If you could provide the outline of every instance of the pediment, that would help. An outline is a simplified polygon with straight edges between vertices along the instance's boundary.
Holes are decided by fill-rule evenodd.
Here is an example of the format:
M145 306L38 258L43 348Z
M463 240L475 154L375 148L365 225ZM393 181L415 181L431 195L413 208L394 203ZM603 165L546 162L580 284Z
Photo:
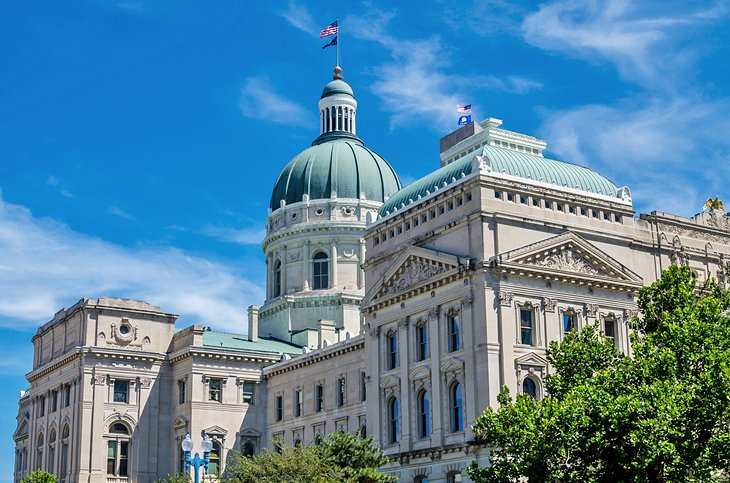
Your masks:
M461 267L465 267L468 263L468 259L447 253L416 246L407 246L392 264L391 268L387 270L381 279L367 293L363 301L365 305L376 299L386 298L413 290L458 272Z
M210 427L203 430L203 434L207 434L210 436L216 436L223 437L227 434L227 430L219 426L215 425Z
M534 352L530 352L519 357L515 359L515 366L541 367L547 367L548 362L545 358Z
M443 362L440 369L442 373L457 372L463 370L464 365L463 360L455 357L452 357Z
M26 419L23 419L17 427L15 432L13 436L14 441L17 441L25 439L28 437L28 423Z
M413 381L430 377L430 372L427 366L418 366L411 370L409 374L409 380Z
M642 278L615 259L573 232L566 233L514 250L502 253L492 258L491 265L503 273L557 280L567 282L578 282L605 288L636 289L643 285Z
M257 438L261 436L261 433L253 428L248 427L250 428L246 428L240 433L242 437L253 438Z
M173 424L173 428L176 430L185 429L188 425L188 421L185 417L181 416L179 416L174 420Z
M382 378L381 377L380 386L383 390L384 389L396 386L398 386L400 382L400 379L395 376L389 375Z

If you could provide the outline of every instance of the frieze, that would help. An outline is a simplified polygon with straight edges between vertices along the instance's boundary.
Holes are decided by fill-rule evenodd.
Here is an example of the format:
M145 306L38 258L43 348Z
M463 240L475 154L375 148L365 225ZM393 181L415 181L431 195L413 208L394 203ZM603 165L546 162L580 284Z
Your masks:
M599 309L599 305L597 304L585 304L584 311L585 309L585 315L589 317L595 317Z
M551 254L540 260L536 260L533 264L539 266L552 269L571 272L581 273L591 275L608 275L594 265L591 260L581 255L571 247L562 248L558 253Z
M554 311L554 310L556 306L556 300L552 298L544 297L542 300L545 310L549 312Z
M441 273L445 272L449 269L444 266L438 266L415 260L409 264L405 270L395 282L382 293L386 295L395 293L424 281L428 280Z
M432 308L428 310L428 315L430 319L436 319L439 317L440 307L438 306L434 307L432 307Z
M730 236L726 236L706 231L663 223L658 223L657 225L659 230L703 240L721 243L726 245L730 245Z
M500 303L501 306L511 306L512 304L513 299L514 295L510 292L504 291L499 291L498 296Z

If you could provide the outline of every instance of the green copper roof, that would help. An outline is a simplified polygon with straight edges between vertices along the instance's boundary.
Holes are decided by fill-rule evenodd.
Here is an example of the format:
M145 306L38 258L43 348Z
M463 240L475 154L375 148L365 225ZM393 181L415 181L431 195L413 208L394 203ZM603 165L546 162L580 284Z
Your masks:
M211 331L207 331L203 333L203 345L209 347L220 347L230 349L275 353L280 355L284 353L293 354L297 354L301 353L301 347L296 345L275 339L259 337L258 341L249 341L246 335Z
M380 216L384 216L412 203L456 181L472 172L472 159L476 156L485 156L490 164L492 172L515 176L531 180L613 197L617 197L617 188L614 183L603 176L588 168L574 164L491 146L483 146L481 152L477 150L445 166L405 187L383 204L379 211Z
M280 207L280 200L285 200L287 204L301 202L304 194L308 194L310 199L329 199L332 192L336 192L338 198L349 198L358 199L362 192L367 200L382 202L397 192L401 187L400 181L391 166L380 156L364 146L361 140L347 132L323 134L314 141L313 145L296 156L287 164L277 179L272 194L270 206L273 211Z
M326 84L321 95L321 99L337 94L344 94L349 95L354 97L353 91L349 84L341 80L337 79Z

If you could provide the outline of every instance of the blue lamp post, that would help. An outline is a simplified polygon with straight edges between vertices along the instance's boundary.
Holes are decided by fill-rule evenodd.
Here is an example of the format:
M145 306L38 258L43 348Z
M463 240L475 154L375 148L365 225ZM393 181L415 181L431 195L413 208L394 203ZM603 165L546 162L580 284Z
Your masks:
M191 464L194 469L194 482L199 483L199 470L202 465L205 470L205 474L208 474L208 466L210 459L210 453L213 447L213 443L206 433L201 443L201 448L203 452L203 456L202 460L197 452L191 459L191 452L193 448L193 443L189 433L188 433L182 442L181 446L184 452L185 472L188 475Z

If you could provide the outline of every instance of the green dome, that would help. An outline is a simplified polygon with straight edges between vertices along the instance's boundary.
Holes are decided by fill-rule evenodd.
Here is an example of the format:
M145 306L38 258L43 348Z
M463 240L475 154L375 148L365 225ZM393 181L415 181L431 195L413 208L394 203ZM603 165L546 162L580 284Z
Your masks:
M481 152L476 151L437 170L402 189L381 206L379 212L380 216L386 216L472 173L472 158L480 155L486 157L491 166L491 172L510 175L572 189L613 197L619 197L616 185L605 177L588 168L574 164L491 146L483 146Z
M318 137L311 146L293 158L285 167L275 183L270 204L272 210L279 209L281 199L288 204L301 202L304 194L308 195L310 199L330 199L332 191L336 193L338 198L349 198L358 199L361 193L370 201L383 202L402 188L401 184L396 174L388 162L365 146L359 138L348 133L339 132L324 134Z
M339 79L336 79L326 84L321 95L321 99L332 96L338 94L346 94L354 97L353 91L349 84Z

